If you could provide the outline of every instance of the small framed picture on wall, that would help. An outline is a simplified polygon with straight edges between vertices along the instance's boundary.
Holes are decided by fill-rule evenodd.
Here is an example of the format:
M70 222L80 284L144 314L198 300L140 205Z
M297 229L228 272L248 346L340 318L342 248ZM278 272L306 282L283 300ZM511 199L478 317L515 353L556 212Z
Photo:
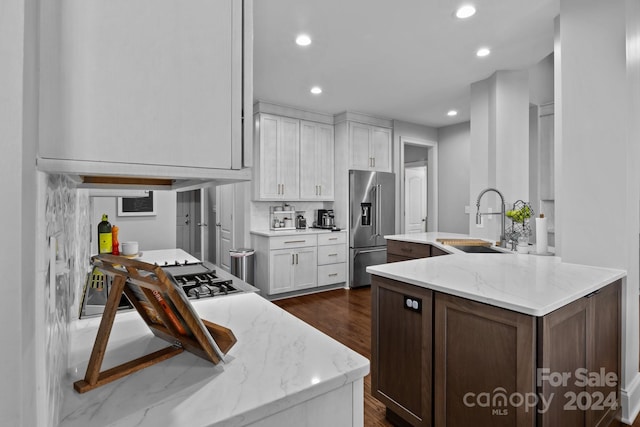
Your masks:
M156 216L156 207L157 203L154 197L153 191L146 191L147 196L141 197L117 197L117 216Z

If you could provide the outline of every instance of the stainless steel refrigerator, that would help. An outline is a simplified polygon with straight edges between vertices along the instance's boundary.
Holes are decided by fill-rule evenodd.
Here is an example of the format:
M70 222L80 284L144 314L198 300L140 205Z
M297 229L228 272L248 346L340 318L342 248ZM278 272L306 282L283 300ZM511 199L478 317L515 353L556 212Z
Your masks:
M365 271L367 266L386 263L386 244L385 235L395 234L395 174L391 173L350 170L349 175L349 188L350 210L349 214L350 228L350 287L357 287L371 285L370 275Z

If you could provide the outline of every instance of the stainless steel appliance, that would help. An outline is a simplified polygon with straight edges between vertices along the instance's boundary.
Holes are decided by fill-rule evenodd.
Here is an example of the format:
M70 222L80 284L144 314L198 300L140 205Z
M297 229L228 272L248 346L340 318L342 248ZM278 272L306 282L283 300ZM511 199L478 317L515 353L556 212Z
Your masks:
M350 230L350 287L357 287L371 285L370 275L365 271L367 266L386 263L386 241L383 236L395 233L395 173L360 171L350 170L349 175L349 188L350 210L349 214Z
M165 272L171 274L176 282L182 289L188 297L197 299L240 292L243 291L235 287L232 278L222 278L216 270L214 265L206 262L194 264L178 264L161 267Z
M307 224L306 219L303 214L305 212L301 211L297 211L296 214L295 223L296 229L305 229L307 228Z
M335 222L334 211L331 209L317 209L316 212L316 219L314 227L318 228L329 229L333 229L335 226Z

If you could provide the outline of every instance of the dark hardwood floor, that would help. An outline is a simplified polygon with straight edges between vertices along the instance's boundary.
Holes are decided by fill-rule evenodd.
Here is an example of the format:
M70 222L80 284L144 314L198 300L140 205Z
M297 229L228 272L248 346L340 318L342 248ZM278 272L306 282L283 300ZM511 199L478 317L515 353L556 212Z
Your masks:
M275 304L369 359L371 358L371 319L370 315L371 299L370 287L346 290L342 289L274 301ZM371 395L371 387L370 374L364 379L364 427L388 427L393 425L385 420L385 406ZM622 427L627 425L615 421L610 427ZM638 417L632 427L640 427L640 417Z
M367 358L371 359L371 293L369 287L348 290L342 289L274 301L280 307ZM385 418L385 406L371 395L371 383L370 374L365 377L364 384L364 426L369 427L393 426Z

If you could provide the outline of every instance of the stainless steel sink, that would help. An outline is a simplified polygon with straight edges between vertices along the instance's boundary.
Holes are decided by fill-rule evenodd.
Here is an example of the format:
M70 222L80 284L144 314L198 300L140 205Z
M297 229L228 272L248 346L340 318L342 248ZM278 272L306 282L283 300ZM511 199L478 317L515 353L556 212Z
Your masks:
M451 245L455 248L467 253L486 253L499 254L503 254L508 253L498 250L494 249L490 247L485 246L465 245Z

